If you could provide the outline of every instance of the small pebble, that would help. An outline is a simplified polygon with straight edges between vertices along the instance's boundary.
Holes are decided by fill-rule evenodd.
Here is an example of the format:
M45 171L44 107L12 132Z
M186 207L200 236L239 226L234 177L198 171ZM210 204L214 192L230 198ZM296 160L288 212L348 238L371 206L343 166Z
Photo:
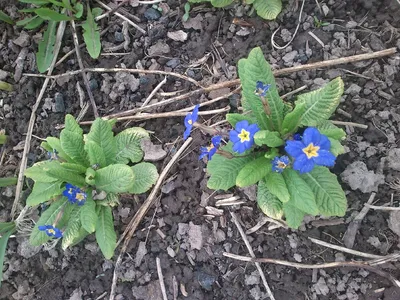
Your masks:
M114 34L115 43L116 42L123 42L125 40L124 37L123 33L118 31L117 30Z
M157 10L153 8L150 8L145 11L144 16L147 20L152 21L158 20L161 16L161 13Z
M65 106L63 96L61 93L56 93L55 96L55 104L54 111L57 112L65 112Z
M89 82L89 86L92 91L96 90L96 88L97 90L99 86L97 80L95 79L91 79Z

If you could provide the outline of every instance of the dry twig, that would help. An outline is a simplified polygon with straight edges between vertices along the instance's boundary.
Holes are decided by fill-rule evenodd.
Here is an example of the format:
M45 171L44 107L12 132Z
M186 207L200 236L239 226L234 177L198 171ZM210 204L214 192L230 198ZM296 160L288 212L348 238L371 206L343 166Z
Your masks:
M156 260L157 271L159 279L161 291L162 291L163 299L164 300L168 300L167 296L166 291L164 280L164 279L161 266L160 259L161 258L157 257Z
M236 215L234 212L230 212L232 217L232 219L236 226L244 242L249 253L252 258L255 258L255 255L246 235L237 219ZM255 262L256 267L262 279L264 286L266 289L268 296L271 300L275 300L274 296L269 286L264 273L259 263Z
M170 170L177 160L192 141L192 137L189 137L172 158L163 170L160 175L156 183L148 197L135 214L129 223L122 235L121 235L117 245L124 241L121 251L117 259L114 270L111 291L109 300L114 300L116 291L116 286L118 277L117 273L120 266L122 262L122 258L127 249L129 243L139 224L147 212L154 203L157 198L156 196L158 193L166 177Z

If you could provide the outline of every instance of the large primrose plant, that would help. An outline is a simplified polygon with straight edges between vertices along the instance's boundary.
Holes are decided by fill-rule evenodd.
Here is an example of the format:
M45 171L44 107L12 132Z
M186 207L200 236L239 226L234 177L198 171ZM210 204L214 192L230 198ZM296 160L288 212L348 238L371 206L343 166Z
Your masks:
M65 127L60 134L60 138L49 137L40 145L49 152L50 159L36 163L25 171L25 176L34 180L34 185L31 193L27 199L27 206L36 206L41 204L46 208L37 222L30 236L31 245L40 245L62 238L62 248L65 249L78 243L91 233L95 233L97 242L104 256L108 259L112 258L116 244L116 235L113 222L112 207L119 204L119 194L124 193L140 194L148 191L158 178L158 173L156 168L153 164L141 161L143 157L141 146L141 140L150 138L148 134L143 128L128 128L114 136L112 129L115 120L106 120L99 118L94 121L88 134L84 134L77 122L70 114L65 117Z
M201 148L200 158L208 157L207 171L210 175L207 187L217 190L227 190L233 186L244 187L258 184L257 201L259 207L267 216L277 219L285 218L289 227L298 229L305 215L343 216L347 208L346 197L336 177L328 168L334 166L337 155L343 153L344 149L340 142L345 136L345 132L328 120L338 106L343 90L343 81L338 77L322 88L298 96L294 106L283 101L279 95L273 74L260 48L254 48L246 59L241 59L238 64L238 71L242 86L242 98L243 114L227 114L227 120L233 128L226 137L221 133L213 137L211 146ZM185 121L186 130L185 137L189 135L192 126L201 126L196 123L198 107L186 116ZM223 138L230 139L226 145L222 145Z

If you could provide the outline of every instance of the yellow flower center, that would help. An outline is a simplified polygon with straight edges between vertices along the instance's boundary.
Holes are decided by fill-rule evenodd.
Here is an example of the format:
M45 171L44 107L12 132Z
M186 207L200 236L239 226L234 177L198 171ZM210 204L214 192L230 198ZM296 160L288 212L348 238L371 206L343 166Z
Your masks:
M78 201L82 201L85 200L85 195L82 193L77 193L75 197Z
M55 230L53 229L48 229L48 233L54 235L55 235Z
M315 146L313 145L315 144L311 143L306 147L302 149L302 150L306 155L308 159L311 159L313 157L318 157L318 152L320 148L319 146Z
M190 119L189 121L188 119L188 124L192 125L193 123L194 122Z
M287 165L283 162L282 161L278 161L277 166L279 167L277 168L284 169L285 169Z
M240 134L238 136L240 139L241 143L245 142L246 141L250 141L250 132L245 130L246 129L242 129Z

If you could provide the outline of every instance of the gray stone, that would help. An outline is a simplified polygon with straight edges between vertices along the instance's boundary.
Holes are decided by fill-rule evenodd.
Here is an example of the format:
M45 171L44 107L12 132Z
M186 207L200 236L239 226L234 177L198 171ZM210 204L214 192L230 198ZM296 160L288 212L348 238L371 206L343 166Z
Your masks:
M326 283L325 279L322 277L320 277L316 284L313 285L314 288L316 293L319 295L323 295L325 296L329 294L329 288Z
M65 105L63 95L62 93L56 93L55 95L55 99L54 112L65 112Z
M196 225L191 222L189 224L188 236L191 249L194 249L201 250L203 246L203 235L202 230L200 225Z
M245 284L248 285L255 285L260 283L260 277L256 270L255 272L254 272L250 275L245 275Z
M286 65L293 65L294 60L297 56L298 55L298 51L294 50L290 52L283 56L283 58L282 58Z
M345 94L349 94L353 96L358 95L362 89L361 87L356 84L351 84L351 85L345 92Z
M388 225L390 229L400 237L400 211L391 211L389 215Z
M6 78L8 75L9 74L5 71L0 69L0 80L2 80L6 79Z
M166 66L173 68L177 67L180 63L180 60L178 58L174 58L170 60L166 63Z
M400 148L396 148L389 150L387 158L388 166L392 169L398 171L400 171Z
M148 21L153 21L158 20L161 16L161 12L153 8L149 8L145 11L144 16Z
M132 293L135 298L139 300L162 300L163 298L159 282L160 281L156 280L145 286L133 287L132 289Z
M125 39L123 33L119 31L116 31L114 34L115 43L116 42L123 42Z
M23 241L18 244L18 246L17 250L18 254L25 258L30 258L40 252L41 248L41 246L32 246L29 241L28 239L24 239Z
M71 295L69 299L70 300L81 300L83 295L81 288L77 288L79 289L75 289Z
M158 42L150 47L148 51L149 56L158 56L162 55L167 54L170 52L170 48L169 45L162 41L158 41Z
M141 149L143 150L144 154L144 160L152 162L161 160L165 158L167 154L167 153L164 149L163 151L162 145L154 145L151 141L150 139L145 139L141 140Z
M379 185L384 183L384 175L380 174L376 174L372 171L369 171L365 163L361 161L356 161L349 165L341 175L343 181L349 184L350 188L353 190L359 189L362 193L369 193L373 191L377 191Z
M27 32L23 31L22 30L19 36L16 40L13 41L13 43L23 48L29 46L30 44L30 36Z

